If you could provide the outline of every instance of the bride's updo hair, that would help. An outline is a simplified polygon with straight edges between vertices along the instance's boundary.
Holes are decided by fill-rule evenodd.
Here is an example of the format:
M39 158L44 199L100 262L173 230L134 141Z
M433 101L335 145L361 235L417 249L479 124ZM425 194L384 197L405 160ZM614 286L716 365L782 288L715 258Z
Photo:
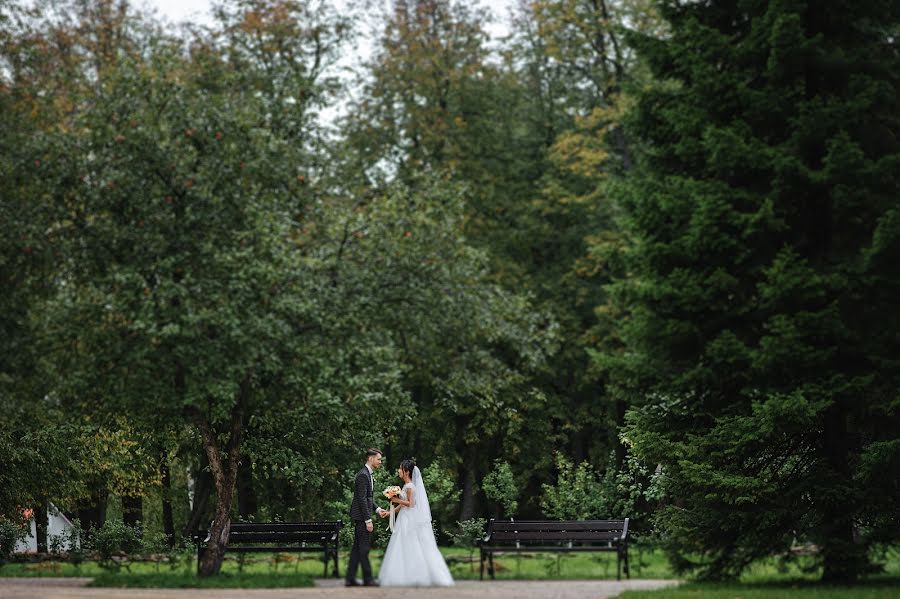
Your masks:
M400 464L400 468L405 472L411 477L413 470L416 466L415 462L411 459L404 459Z

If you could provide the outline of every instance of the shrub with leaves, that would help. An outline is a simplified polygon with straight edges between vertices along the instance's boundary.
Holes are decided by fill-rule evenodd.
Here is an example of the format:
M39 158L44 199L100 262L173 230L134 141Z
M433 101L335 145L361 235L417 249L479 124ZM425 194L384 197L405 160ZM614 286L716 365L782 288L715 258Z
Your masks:
M505 516L511 517L517 512L519 489L509 463L503 460L499 459L495 461L494 467L488 475L482 480L482 487L488 499L501 505Z
M543 492L540 503L544 513L548 518L562 520L581 520L601 517L602 507L602 483L598 474L587 461L577 465L560 453L557 453L555 460L558 474L556 485L543 484Z
M85 553L90 549L91 545L87 537L79 519L76 519L71 522L71 526L58 535L53 535L48 539L48 543L51 553L62 554L64 553L67 560L77 568L84 561Z
M157 531L152 533L145 533L141 541L141 552L146 558L151 560L155 563L157 572L159 571L160 563L162 556L168 552L169 548L168 536L163 531Z
M447 530L452 526L453 518L458 506L461 491L456 484L456 478L450 470L441 462L436 460L422 469L423 481L427 490L432 514L433 521L436 522L438 530Z
M27 531L25 527L20 523L16 523L5 519L0 519L0 567L11 559L18 541L25 538Z
M469 549L469 560L472 570L474 570L473 561L474 550L477 545L478 540L483 537L486 521L484 518L475 518L457 522L457 530L450 534L454 545Z
M142 548L142 538L141 529L137 526L130 526L116 520L107 520L102 527L93 533L93 546L98 554L98 564L102 567L107 569L118 570L120 566L124 565L129 568L129 560L138 555Z

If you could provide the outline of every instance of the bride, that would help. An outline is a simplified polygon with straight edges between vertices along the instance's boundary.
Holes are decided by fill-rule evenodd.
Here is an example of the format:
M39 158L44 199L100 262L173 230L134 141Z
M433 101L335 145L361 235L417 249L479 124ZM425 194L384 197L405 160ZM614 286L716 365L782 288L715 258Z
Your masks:
M393 523L393 533L388 544L380 571L379 580L381 586L451 586L455 583L437 546L432 527L430 506L420 471L412 460L403 460L397 473L405 483L399 496L390 499L394 507L388 512L382 512L382 517L390 517Z

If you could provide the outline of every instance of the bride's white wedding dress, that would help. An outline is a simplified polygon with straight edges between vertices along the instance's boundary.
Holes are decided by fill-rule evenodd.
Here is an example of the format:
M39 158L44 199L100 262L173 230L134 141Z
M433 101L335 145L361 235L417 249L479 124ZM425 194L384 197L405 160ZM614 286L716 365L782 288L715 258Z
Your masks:
M401 493L401 499L407 499L407 489L413 488L413 505L409 508L400 509L395 515L394 529L386 550L379 574L379 582L381 586L452 586L454 581L436 543L432 528L430 508L419 468L413 470L412 482L405 484Z

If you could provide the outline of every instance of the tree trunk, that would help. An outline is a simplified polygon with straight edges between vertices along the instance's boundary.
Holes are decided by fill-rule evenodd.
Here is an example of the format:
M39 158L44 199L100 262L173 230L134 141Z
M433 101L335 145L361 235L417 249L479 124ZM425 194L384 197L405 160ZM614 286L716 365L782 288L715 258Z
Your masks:
M475 509L475 499L474 495L475 479L475 475L471 465L463 465L460 472L463 484L462 491L462 495L460 507L460 521L468 520L474 517Z
M122 496L123 520L123 524L134 527L139 525L143 519L142 515L143 501L141 496Z
M477 448L474 446L465 446L463 454L464 458L464 462L460 471L463 486L460 510L460 520L463 521L471 519L475 517L477 509L477 481L476 470Z
M46 498L42 498L39 506L35 509L34 513L36 536L37 553L48 553L48 513L49 503Z
M175 546L175 534L171 494L171 476L168 455L163 451L160 467L160 471L162 482L162 517L164 534L166 535L169 546Z
M580 463L586 459L587 455L585 447L585 428L581 428L573 434L571 444L571 456L575 463ZM573 421L578 422L574 418Z
M252 464L247 456L242 456L238 469L237 484L238 513L242 520L247 520L255 516L258 510L258 503L253 484Z
M241 384L240 397L231 412L231 417L229 437L224 450L220 446L215 429L207 419L201 418L198 422L216 490L216 502L213 522L209 531L209 539L199 564L199 576L206 577L218 574L221 568L230 531L231 519L231 511L240 460L240 448L243 426L243 418L244 406L249 397L250 389L249 381L245 381Z
M94 529L102 527L105 521L107 504L107 492L103 490L93 492L88 503L76 511L82 527L86 533L90 534Z
M201 467L196 477L190 516L182 529L182 536L187 537L199 529L204 518L212 491L213 485L212 477L206 467L205 453L201 463Z
M613 434L612 444L615 449L615 467L617 472L622 471L627 454L627 449L618 436L619 431L621 431L625 423L625 415L628 407L625 401L617 398L614 403L616 425Z
M868 561L865 547L855 542L853 534L854 501L852 496L851 475L848 456L850 449L846 417L838 400L826 411L823 428L825 456L835 482L834 486L821 507L822 529L823 582L836 583L853 583L865 569Z
M221 568L228 539L230 532L231 518L230 514L233 496L233 485L229 488L228 481L223 478L216 480L217 497L213 521L209 531L209 539L199 565L199 575L204 578L218 574Z

